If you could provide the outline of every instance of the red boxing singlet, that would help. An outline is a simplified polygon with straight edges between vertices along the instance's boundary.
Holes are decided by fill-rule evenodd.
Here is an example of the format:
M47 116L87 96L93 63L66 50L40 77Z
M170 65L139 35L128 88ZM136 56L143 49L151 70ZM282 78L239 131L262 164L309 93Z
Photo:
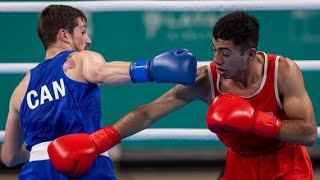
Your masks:
M304 146L293 145L280 141L276 139L261 137L251 133L230 132L222 134L217 134L218 138L228 147L227 160L224 175L224 179L274 179L281 177L286 177L283 179L313 179L312 165L308 154ZM258 52L263 55L265 60L264 65L264 73L262 82L259 88L254 94L249 97L242 97L252 104L255 109L273 114L281 119L288 119L284 111L279 97L277 81L278 75L278 64L280 56ZM220 76L217 71L215 64L215 62L211 62L208 68L212 99L221 94L223 94L220 89Z

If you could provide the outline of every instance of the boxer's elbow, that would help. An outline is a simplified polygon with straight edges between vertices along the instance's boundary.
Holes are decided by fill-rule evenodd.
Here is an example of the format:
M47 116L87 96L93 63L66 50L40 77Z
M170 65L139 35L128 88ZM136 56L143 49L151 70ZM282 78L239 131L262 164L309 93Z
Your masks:
M10 168L15 166L16 164L12 161L2 160L3 164L8 167Z
M318 133L316 133L312 134L308 139L308 141L306 145L306 146L310 147L314 145L316 142L318 138Z
M303 145L308 147L312 147L315 143L317 141L312 138L311 138L309 139L308 139L305 141Z
M304 132L307 132L305 138L304 145L310 147L314 145L318 138L318 134L317 127L311 127L305 130L307 131Z
M8 167L12 167L24 162L28 160L30 155L29 151L26 150L24 145L23 144L20 148L16 149L7 149L6 147L2 147L1 156L1 160L5 166L6 165Z
M15 159L14 155L11 153L5 153L3 149L1 155L1 159L4 165L6 165L8 167L12 167L16 165L16 163L14 159Z
M151 117L150 111L149 113L147 106L148 107L147 105L142 105L138 107L135 112L136 112L135 116L139 117L140 123L144 129L150 127L153 123L153 119Z

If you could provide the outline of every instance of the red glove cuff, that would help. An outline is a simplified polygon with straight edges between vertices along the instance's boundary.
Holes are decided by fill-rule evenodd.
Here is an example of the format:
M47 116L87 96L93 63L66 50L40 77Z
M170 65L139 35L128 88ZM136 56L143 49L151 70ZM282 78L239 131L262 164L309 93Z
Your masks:
M104 152L108 150L119 143L120 143L121 139L121 137L113 126L108 126L106 127L101 129L91 134L90 135L92 139L95 143L96 147L97 148L99 152L97 153L101 153Z
M278 135L280 131L281 123L282 123L280 119L273 115L262 111L256 111L256 116L254 125L253 130L254 133L261 136L271 138L276 138Z

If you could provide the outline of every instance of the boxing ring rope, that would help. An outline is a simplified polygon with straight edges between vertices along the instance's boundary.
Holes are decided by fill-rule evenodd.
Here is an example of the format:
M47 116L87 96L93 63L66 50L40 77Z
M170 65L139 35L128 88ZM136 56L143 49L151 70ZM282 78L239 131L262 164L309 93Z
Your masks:
M320 9L320 0L306 0L302 1L286 0L267 0L251 1L247 0L237 1L230 0L232 1L78 1L68 2L64 1L44 2L0 2L0 12L14 13L17 12L40 12L47 6L51 4L61 4L70 5L80 9L86 12L101 12L114 11L118 12L125 11L153 11L174 12L172 11L182 12L186 11L191 12L207 12L211 11L221 12L225 11L246 10L266 11L269 10L275 11L279 10L316 10ZM176 129L170 128L171 129L161 128L157 129L152 128L146 129L136 134L126 138L122 141L136 141L159 140L200 140L204 141L211 140L218 140L217 136L206 129L186 129L180 128ZM38 63L0 63L0 74L10 74L25 73L30 69L36 66ZM320 71L320 60L296 60L296 62L302 71ZM0 144L4 139L5 131L0 131ZM198 67L210 63L207 61L198 62ZM318 127L318 136L320 136L320 127Z
M64 4L73 6L87 12L126 11L180 11L178 12L187 11L197 12L218 11L250 10L270 10L274 11L279 10L315 10L319 9L320 5L320 0L306 0L302 1L286 0L267 0L251 1L247 0L241 1L230 1L82 1L66 2L62 1L50 2L0 2L0 12L39 12L43 9L48 5L53 4Z
M37 65L39 63L0 63L0 74L10 74L25 73L29 70ZM295 63L299 66L302 71L319 71L320 69L320 60L295 60ZM209 64L211 62L209 61L202 61L198 62L198 67Z

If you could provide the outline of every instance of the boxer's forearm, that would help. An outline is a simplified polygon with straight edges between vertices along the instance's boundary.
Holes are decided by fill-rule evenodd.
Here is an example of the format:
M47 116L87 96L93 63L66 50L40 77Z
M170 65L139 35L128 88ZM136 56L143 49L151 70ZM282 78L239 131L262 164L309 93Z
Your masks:
M167 114L165 111L160 112L159 109L161 109L157 104L153 103L149 104L143 105L135 109L124 116L118 121L113 125L117 131L120 135L122 139L132 135L142 130L147 128L153 124L153 123Z
M176 110L180 107L181 107L182 103L178 103L181 105L179 105L176 103L171 101L171 103L167 102L163 102L159 101L161 102L154 102L147 104L141 106L135 109L124 116L118 121L113 125L117 131L120 135L122 139L132 135L140 131L149 127L158 120L162 118L168 114Z
M277 138L278 139L282 141L285 141L294 144L298 144L307 146L311 146L316 142L317 138L317 127L313 125L306 123L306 120L298 119L294 119L296 120L283 120L282 123L279 134Z

